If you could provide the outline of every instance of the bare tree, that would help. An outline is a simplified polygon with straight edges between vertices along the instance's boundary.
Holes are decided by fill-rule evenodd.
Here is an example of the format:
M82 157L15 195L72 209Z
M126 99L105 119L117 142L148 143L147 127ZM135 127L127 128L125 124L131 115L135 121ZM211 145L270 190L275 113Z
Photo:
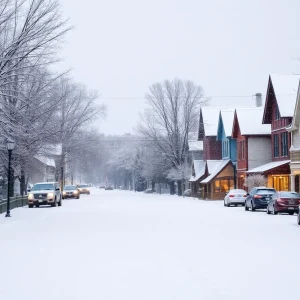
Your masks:
M248 189L250 191L253 187L264 186L265 186L267 182L267 178L263 175L259 174L253 174L255 175L250 175L246 177L245 181L245 185Z
M198 125L198 113L201 105L204 105L208 102L202 98L203 94L202 88L191 81L185 81L177 79L172 81L166 80L161 83L156 83L150 86L149 92L146 96L148 107L141 119L141 123L139 127L139 131L150 140L154 142L167 161L169 168L174 168L180 171L182 166L185 162L188 152L188 135L190 131L195 131ZM177 180L178 184L178 195L182 194L181 180Z
M63 186L64 171L66 164L66 158L71 148L78 147L76 140L78 141L78 136L84 127L89 125L98 117L104 117L106 114L106 106L97 104L98 94L94 91L88 91L85 86L73 82L68 78L62 78L58 92L59 99L61 99L58 125L59 127L59 138L57 142L61 143L62 148L60 168L61 166L61 180ZM79 141L79 145L84 146L84 141Z
M56 48L62 40L63 36L72 28L67 25L67 20L62 18L59 2L55 0L0 0L0 87L8 91L12 90L11 82L16 80L16 75L18 81L24 81L24 75L30 74L28 69L33 65L49 64L52 60L57 60L56 52Z

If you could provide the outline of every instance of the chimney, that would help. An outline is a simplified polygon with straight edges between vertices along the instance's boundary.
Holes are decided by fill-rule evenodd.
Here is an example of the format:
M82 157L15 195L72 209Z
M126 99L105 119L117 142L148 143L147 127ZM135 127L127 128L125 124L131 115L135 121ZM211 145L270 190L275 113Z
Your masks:
M256 103L256 107L261 107L262 105L262 94L260 93L256 93L255 96Z

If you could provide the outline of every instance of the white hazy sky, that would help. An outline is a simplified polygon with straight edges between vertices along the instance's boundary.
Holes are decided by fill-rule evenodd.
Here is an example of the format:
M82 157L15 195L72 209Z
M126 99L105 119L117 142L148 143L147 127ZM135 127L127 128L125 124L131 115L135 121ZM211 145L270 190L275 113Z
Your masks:
M62 54L65 59L62 68L73 68L72 74L75 80L86 84L89 88L98 90L102 100L108 107L108 115L105 121L99 123L100 131L109 134L121 134L132 131L139 118L138 112L143 111L145 104L143 97L152 83L166 79L180 78L192 80L203 87L205 96L213 96L211 105L222 105L238 106L255 104L251 96L258 92L265 93L269 73L299 73L300 63L296 58L300 57L300 21L299 16L300 0L87 0L83 1L61 0L65 16L70 18L70 23L76 27L68 36ZM249 96L238 98L214 98L214 96Z

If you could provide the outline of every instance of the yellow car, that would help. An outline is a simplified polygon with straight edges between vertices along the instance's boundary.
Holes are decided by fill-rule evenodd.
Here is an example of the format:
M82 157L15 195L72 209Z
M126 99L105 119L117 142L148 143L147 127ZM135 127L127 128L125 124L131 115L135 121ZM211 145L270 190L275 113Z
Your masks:
M90 189L88 185L86 184L80 184L82 185L78 185L78 189L81 195L82 194L86 194L90 195Z

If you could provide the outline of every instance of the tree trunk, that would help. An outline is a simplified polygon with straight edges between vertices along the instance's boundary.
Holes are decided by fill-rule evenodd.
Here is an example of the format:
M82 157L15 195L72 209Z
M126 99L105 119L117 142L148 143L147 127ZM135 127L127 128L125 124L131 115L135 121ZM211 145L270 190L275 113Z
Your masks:
M182 196L183 191L182 188L183 190L182 181L180 180L177 181L178 193L177 192L178 196Z
M153 179L151 182L151 187L153 193L155 190L155 182Z
M20 192L22 197L27 194L26 184L25 179L25 173L24 166L21 166L21 171L20 186Z
M173 195L175 194L175 185L173 181L171 182L170 183L170 194Z

